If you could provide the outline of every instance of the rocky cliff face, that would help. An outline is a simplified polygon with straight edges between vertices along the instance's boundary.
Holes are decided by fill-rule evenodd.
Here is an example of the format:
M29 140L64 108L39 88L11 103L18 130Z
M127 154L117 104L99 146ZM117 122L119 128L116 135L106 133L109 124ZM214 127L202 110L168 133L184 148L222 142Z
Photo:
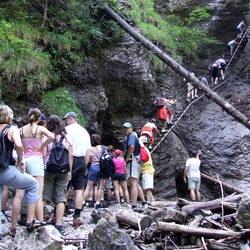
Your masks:
M104 50L94 55L83 55L87 59L84 64L78 67L73 66L64 80L67 88L72 92L81 108L88 123L87 128L90 134L98 132L102 134L103 144L110 144L123 149L123 141L122 124L127 121L132 123L135 127L140 128L150 119L157 116L153 103L156 96L174 96L178 101L174 109L176 121L188 105L185 101L186 89L182 82L182 78L165 65L161 73L156 73L153 68L151 55L142 45L126 34L123 41L114 48ZM159 197L175 199L179 196L188 196L187 188L183 183L182 174L189 151L195 148L200 148L203 152L201 170L215 177L219 175L221 179L249 192L250 187L248 183L249 143L250 131L233 119L211 100L204 96L190 107L168 135L159 146L152 155L156 171L155 176L155 187L154 194ZM173 12L184 13L188 11L186 6L194 6L206 3L211 7L211 17L205 22L207 31L210 35L215 37L222 43L204 48L198 60L186 62L184 57L183 66L192 71L198 76L207 74L207 66L222 54L229 56L226 44L236 36L236 26L244 17L249 23L249 2L244 0L198 1L175 1L168 1L167 7L161 9L163 15ZM249 56L250 46L246 38L244 42L229 68L227 72L227 81L214 91L234 105L247 116L249 116L249 71L250 65ZM201 192L204 199L214 198L220 196L220 188L203 180ZM7 97L7 104L17 107L13 111L18 111L20 115L25 114L15 102L8 103ZM39 106L35 98L30 98L31 102L26 105L31 107L35 104ZM155 3L158 10L163 3L159 0Z

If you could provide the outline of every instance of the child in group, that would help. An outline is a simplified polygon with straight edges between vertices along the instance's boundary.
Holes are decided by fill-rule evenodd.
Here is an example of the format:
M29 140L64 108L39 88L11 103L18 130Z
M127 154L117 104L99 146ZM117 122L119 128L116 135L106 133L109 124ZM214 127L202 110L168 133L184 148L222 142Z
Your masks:
M114 156L115 156L113 160L116 167L116 172L111 178L113 183L115 195L117 203L121 202L120 201L120 187L121 187L127 203L129 204L129 195L127 187L126 178L125 174L126 170L125 171L126 166L124 158L121 155L122 152L118 149L117 148L114 152Z
M141 170L142 176L142 188L145 192L146 190L146 202L148 205L151 204L152 201L154 201L154 198L152 193L154 181L154 174L155 170L153 166L152 161L151 154L148 148L147 148L149 144L148 138L146 136L142 136L139 138L140 144L141 146L145 147L149 157L149 160L142 165L142 172Z

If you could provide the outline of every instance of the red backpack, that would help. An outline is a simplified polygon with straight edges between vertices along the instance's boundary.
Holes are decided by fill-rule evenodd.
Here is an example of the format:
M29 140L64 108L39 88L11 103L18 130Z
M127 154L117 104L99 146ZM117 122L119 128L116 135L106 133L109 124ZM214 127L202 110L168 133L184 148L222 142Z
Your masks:
M148 161L149 160L149 156L145 148L145 147L140 146L140 160L144 163Z

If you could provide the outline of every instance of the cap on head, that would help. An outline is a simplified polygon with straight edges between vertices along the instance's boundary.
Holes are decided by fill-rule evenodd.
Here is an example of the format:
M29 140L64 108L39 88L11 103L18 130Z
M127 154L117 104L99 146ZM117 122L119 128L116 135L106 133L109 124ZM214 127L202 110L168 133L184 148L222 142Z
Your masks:
M69 113L65 113L67 114L62 118L63 120L68 118L71 117L77 118L77 116L75 112L67 112Z
M118 156L122 153L121 150L117 149L114 151L114 154Z
M149 143L148 137L144 136L142 136L138 139L143 143Z
M127 122L123 124L123 127L129 128L132 127L132 124Z
M153 118L151 121L151 122L156 123L156 119Z
M43 114L41 114L41 121L47 120L46 116Z

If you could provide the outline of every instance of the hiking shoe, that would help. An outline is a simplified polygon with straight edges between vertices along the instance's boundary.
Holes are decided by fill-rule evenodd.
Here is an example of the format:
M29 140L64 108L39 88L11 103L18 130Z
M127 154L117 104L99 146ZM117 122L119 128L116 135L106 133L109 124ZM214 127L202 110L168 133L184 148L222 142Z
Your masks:
M69 207L67 206L65 207L64 216L66 216L74 213L74 211L69 209Z
M190 98L187 98L186 101L190 102Z
M161 132L164 133L168 131L166 129L162 129Z
M89 207L90 207L94 208L95 204L95 201L93 200L89 200L88 202L87 200L88 206Z
M62 225L55 225L55 227L64 237L66 234L65 230L64 230Z
M199 95L195 95L196 99L198 96Z
M124 199L125 197L124 196L120 196L120 203L124 203Z
M95 205L95 209L99 209L103 208L103 205L100 203Z
M21 225L26 226L27 222L27 215L25 214L21 214L19 219L18 220L18 224Z
M149 145L148 148L151 149L153 148L152 145Z
M83 222L81 218L79 217L81 216L76 216L74 215L73 223L73 227L76 228L83 224Z

